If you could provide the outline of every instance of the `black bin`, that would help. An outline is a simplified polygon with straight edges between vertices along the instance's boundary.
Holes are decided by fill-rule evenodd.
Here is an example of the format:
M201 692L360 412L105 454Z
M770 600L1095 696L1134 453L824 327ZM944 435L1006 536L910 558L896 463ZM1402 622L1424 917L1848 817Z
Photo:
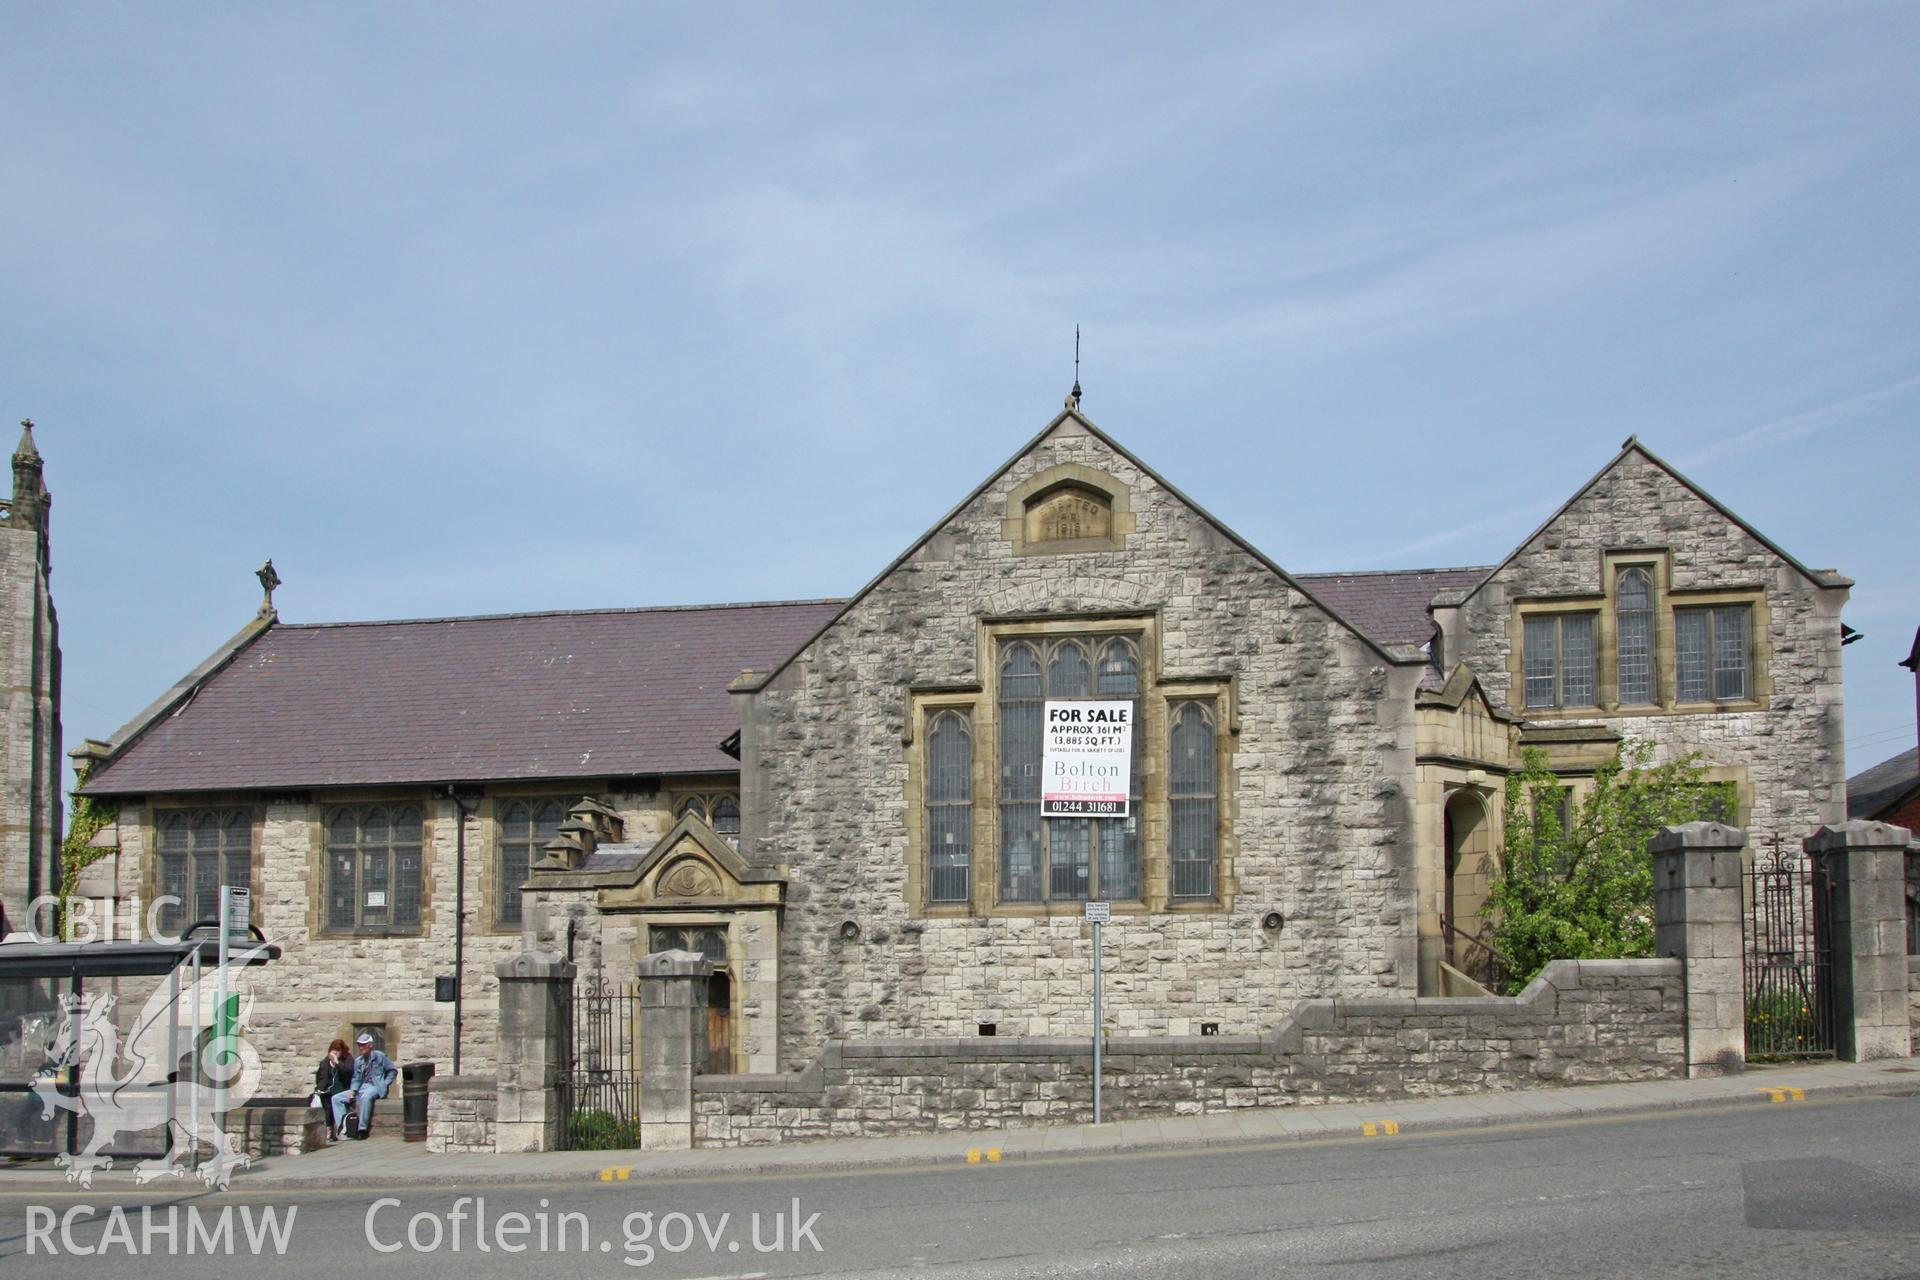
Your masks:
M405 1142L423 1142L427 1139L429 1093L430 1081L437 1070L433 1062L414 1062L405 1064L401 1068L404 1083L403 1098L403 1137Z

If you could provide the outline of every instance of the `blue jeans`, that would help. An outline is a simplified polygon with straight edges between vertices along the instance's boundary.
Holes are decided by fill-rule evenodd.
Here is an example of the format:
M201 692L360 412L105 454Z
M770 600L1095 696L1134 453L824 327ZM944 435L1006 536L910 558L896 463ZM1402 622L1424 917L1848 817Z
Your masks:
M366 1134L369 1130L371 1116L376 1097L371 1089L363 1088L356 1092L342 1092L334 1095L331 1101L333 1116L333 1126L336 1133L343 1133L345 1112L350 1102L357 1101L357 1111L359 1131Z

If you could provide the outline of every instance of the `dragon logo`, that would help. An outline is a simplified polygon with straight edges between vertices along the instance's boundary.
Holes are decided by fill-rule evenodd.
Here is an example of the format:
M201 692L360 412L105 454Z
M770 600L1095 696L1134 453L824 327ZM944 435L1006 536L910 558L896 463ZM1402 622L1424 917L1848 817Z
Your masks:
M68 1180L90 1188L94 1172L114 1165L109 1149L123 1136L159 1132L172 1138L166 1155L134 1165L137 1185L165 1176L184 1177L190 1156L211 1152L196 1164L198 1175L209 1187L228 1188L234 1172L251 1162L225 1131L220 1116L243 1105L258 1092L261 1074L260 1056L244 1035L253 1002L240 977L253 952L236 953L225 1010L215 1009L217 974L209 969L192 982L184 965L176 973L178 994L166 982L147 1000L122 1037L114 995L85 995L62 1000L64 1017L54 1035L46 1064L31 1086L50 1121L58 1110L76 1113L91 1126L83 1152L57 1156ZM174 1040L179 1059L169 1061L169 1039Z

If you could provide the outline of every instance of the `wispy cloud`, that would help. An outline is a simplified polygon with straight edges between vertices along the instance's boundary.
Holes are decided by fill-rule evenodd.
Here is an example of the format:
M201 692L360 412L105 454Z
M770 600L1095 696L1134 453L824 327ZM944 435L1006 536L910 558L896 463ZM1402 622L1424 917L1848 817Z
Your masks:
M1873 424L1887 405L1920 391L1920 373L1872 390L1752 427L1685 454L1677 465L1689 469L1741 455L1773 448L1835 430L1860 428Z

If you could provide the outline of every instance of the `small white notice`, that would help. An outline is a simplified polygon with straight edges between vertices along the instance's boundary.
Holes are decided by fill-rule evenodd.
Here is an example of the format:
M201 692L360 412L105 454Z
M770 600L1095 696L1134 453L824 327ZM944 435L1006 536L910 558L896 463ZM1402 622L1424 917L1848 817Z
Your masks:
M1134 705L1131 701L1091 700L1047 700L1044 705L1045 723L1042 764L1041 811L1043 817L1126 817L1129 813Z
M384 908L387 904L387 895L385 891L369 891L366 895L366 907L371 908Z
M221 891L224 898L224 917L227 937L244 940L250 935L251 893L248 887L222 886Z
M1084 905L1084 919L1090 923L1104 924L1109 923L1111 918L1111 905L1109 901L1086 901Z

